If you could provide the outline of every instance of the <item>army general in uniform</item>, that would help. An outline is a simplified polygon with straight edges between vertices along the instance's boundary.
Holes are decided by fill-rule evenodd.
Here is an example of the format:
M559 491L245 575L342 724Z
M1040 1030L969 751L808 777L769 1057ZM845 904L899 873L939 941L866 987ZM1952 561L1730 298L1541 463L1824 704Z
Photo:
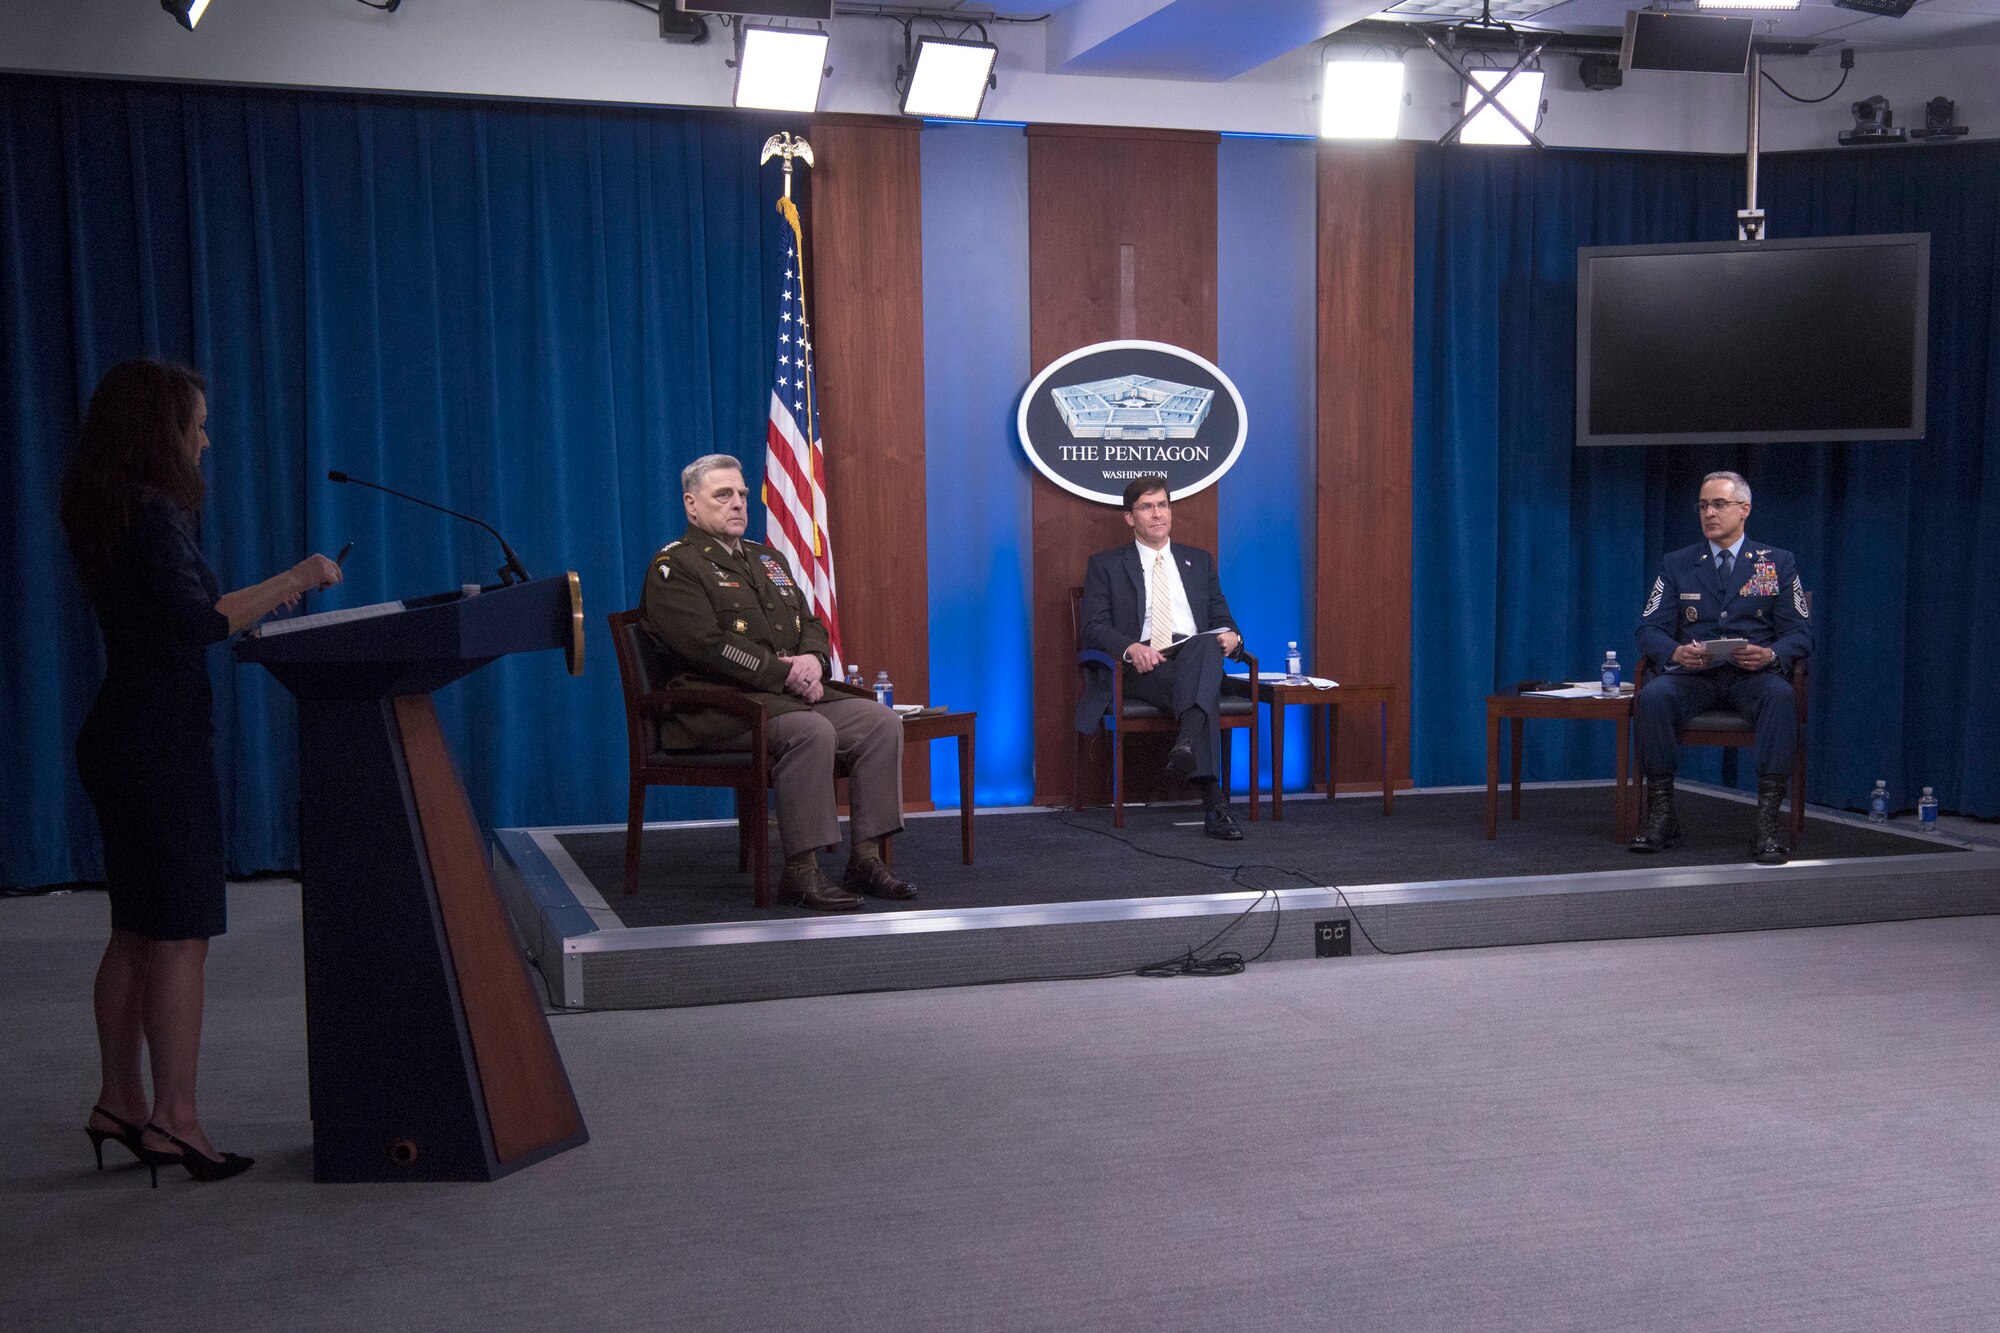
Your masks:
M1659 852L1680 838L1673 800L1679 730L1698 714L1720 707L1736 712L1752 723L1759 789L1751 852L1761 864L1782 864L1787 858L1780 809L1796 755L1796 702L1789 671L1813 648L1808 597L1789 551L1749 541L1745 531L1752 498L1748 482L1736 472L1709 473L1699 490L1698 513L1705 540L1666 555L1645 603L1637 633L1641 651L1660 673L1648 681L1636 699L1636 727L1646 791L1645 817L1631 851ZM1712 656L1702 644L1722 637L1748 641L1725 660Z
M746 539L748 493L739 460L716 453L693 461L681 473L688 530L651 558L641 602L642 624L665 658L671 686L726 685L741 691L763 707L785 863L779 891L782 902L818 910L855 910L864 895L893 900L912 899L916 890L890 873L882 857L883 840L902 829L902 721L872 696L830 678L830 639L780 552ZM662 720L660 742L668 750L742 747L748 739L742 720L711 710L678 712ZM841 886L830 883L819 867L817 853L839 843L834 782L837 763L849 778L852 850Z

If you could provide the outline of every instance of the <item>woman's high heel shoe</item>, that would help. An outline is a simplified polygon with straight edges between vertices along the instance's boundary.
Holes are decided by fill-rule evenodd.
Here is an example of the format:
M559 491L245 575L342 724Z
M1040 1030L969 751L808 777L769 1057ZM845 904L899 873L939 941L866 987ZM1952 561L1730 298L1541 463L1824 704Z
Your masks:
M157 1189L157 1171L160 1166L182 1165L194 1180L204 1182L221 1181L242 1173L254 1164L254 1158L232 1153L222 1153L220 1158L211 1158L190 1144L155 1124L149 1122L143 1129L165 1139L180 1149L180 1153L170 1153L141 1146L138 1151L152 1173L152 1186Z
M106 1131L87 1125L84 1131L91 1142L99 1172L104 1169L102 1149L105 1141L114 1141L124 1146L142 1163L146 1160L141 1138L142 1128L110 1112L100 1105L94 1105L93 1113L118 1126L117 1131Z

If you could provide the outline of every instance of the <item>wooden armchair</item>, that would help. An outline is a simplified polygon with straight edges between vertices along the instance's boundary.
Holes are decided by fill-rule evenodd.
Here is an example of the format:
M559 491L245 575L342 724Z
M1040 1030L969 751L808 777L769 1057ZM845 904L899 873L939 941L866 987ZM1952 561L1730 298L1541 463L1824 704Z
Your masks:
M629 767L628 808L624 870L625 892L636 895L645 794L649 786L729 787L735 791L739 839L739 871L748 870L753 878L756 907L770 907L767 819L770 776L763 709L738 692L718 687L666 687L657 652L641 627L638 610L614 612L607 616L618 663L626 712ZM749 730L745 739L726 749L665 751L659 743L659 720L675 711L695 707L719 711L742 718Z
M1755 734L1750 720L1732 711L1719 709L1695 715L1678 733L1679 744L1724 747L1724 780L1733 786L1736 776L1736 750L1755 745ZM1801 659L1793 665L1789 678L1795 694L1797 741L1789 794L1792 847L1795 852L1803 835L1805 820L1804 786L1807 755L1808 681L1808 659ZM1635 699L1630 725L1633 729L1632 759L1635 781L1643 783L1643 760L1637 744L1637 692L1642 689L1649 675L1649 661L1643 652L1639 656L1634 678Z
M1104 652L1082 647L1080 607L1082 588L1070 588L1072 643L1075 648L1079 691L1087 689L1090 670L1107 670L1113 688L1103 727L1111 733L1114 827L1124 827L1124 739L1129 733L1178 733L1179 723L1167 710L1141 701L1124 699L1122 664ZM1253 697L1229 693L1232 684L1225 680L1220 722L1224 749L1219 762L1219 779L1226 788L1231 767L1231 731L1247 728L1250 734L1248 818L1258 819L1260 746L1257 707ZM1096 733L1076 732L1073 756L1073 809L1083 809L1083 754ZM1245 651L1238 660L1246 661L1253 683L1259 671L1255 657Z

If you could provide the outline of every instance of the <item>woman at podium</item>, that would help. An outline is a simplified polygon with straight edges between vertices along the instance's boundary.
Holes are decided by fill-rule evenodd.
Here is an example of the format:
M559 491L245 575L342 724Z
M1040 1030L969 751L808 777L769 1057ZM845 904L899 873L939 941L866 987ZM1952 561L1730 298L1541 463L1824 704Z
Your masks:
M318 554L261 583L223 595L200 550L198 527L205 491L200 462L208 446L204 381L190 369L135 359L110 369L93 393L63 485L60 517L105 642L106 674L77 742L78 773L99 818L111 908L112 934L96 975L94 997L103 1085L86 1127L101 1169L104 1141L117 1141L152 1169L180 1164L196 1180L221 1180L249 1168L251 1158L215 1151L198 1122L196 1090L207 942L227 928L220 795L212 754L212 698L205 662L207 649L309 591L341 581L336 563ZM149 1059L153 1088L149 1100L141 1073L142 1051Z

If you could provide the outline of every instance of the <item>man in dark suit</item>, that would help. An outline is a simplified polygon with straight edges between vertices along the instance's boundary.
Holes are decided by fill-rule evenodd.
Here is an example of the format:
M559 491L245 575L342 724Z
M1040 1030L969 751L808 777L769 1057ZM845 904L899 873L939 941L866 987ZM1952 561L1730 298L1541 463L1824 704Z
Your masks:
M1210 552L1169 542L1173 515L1166 478L1150 475L1133 480L1124 491L1125 520L1135 534L1133 543L1089 557L1080 608L1082 645L1123 661L1125 695L1163 708L1179 720L1180 732L1166 762L1169 774L1195 782L1205 805L1204 831L1211 838L1239 840L1243 832L1228 808L1226 788L1218 781L1223 661L1241 650L1241 636L1221 590ZM1110 701L1111 681L1102 670L1093 672L1074 719L1079 732L1095 732Z
M1745 529L1752 503L1748 482L1735 472L1714 472L1704 479L1697 508L1705 540L1667 555L1649 593L1638 629L1639 648L1660 673L1648 681L1636 699L1638 741L1646 787L1645 819L1630 850L1652 854L1674 844L1680 836L1672 799L1680 728L1696 715L1720 707L1739 713L1754 725L1758 796L1752 851L1761 864L1783 864L1788 857L1780 811L1796 750L1796 702L1789 676L1792 665L1812 652L1809 600L1789 551L1746 541ZM1717 637L1748 640L1726 660L1714 659L1702 644Z

